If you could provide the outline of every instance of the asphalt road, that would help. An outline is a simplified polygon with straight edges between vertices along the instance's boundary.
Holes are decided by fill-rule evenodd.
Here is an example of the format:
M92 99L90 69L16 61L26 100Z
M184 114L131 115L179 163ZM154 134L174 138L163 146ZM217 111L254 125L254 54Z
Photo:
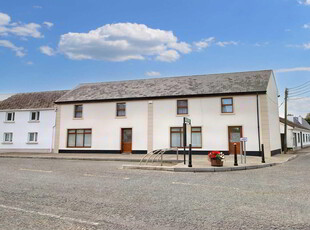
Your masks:
M310 155L302 154L296 159L280 166L254 170L211 173L182 173L130 170L121 170L122 162L77 161L61 160L15 159L0 158L0 229L54 229L149 229L310 229Z

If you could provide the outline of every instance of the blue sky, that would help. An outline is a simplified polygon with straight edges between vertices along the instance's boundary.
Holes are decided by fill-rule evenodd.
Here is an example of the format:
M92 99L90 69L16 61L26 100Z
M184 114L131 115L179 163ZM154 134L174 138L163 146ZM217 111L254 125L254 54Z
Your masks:
M197 0L158 0L154 1L136 0L127 1L79 0L35 0L11 0L1 2L0 15L0 93L9 93L65 89L69 89L82 82L91 82L186 75L269 69L275 70L279 90L282 95L285 88L296 86L310 80L310 0L237 0L233 1ZM306 99L290 101L291 113L304 115L310 106L310 100Z

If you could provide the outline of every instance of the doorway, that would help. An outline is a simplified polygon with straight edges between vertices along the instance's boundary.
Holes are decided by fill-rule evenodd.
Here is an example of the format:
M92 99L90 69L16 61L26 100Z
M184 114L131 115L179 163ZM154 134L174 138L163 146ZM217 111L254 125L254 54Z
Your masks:
M236 142L236 150L237 154L240 154L241 151L240 150L241 148L240 139L242 136L242 126L229 126L228 129L228 134L229 140L228 138L229 144L229 154L234 154L234 145Z
M122 128L121 131L121 152L124 153L131 153L132 151L132 129L130 128Z

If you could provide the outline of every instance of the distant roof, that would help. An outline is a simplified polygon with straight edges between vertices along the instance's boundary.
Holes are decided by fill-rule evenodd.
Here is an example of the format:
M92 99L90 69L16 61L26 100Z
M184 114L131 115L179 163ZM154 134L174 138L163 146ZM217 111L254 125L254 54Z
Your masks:
M13 109L28 109L49 108L53 108L54 106L54 102L63 95L68 92L67 90L63 90L61 91L48 91L42 92L22 93L14 94L14 95L0 102L0 110Z
M307 129L310 129L310 125L309 124L306 120L301 117L301 122L302 120L301 124L300 122L298 118L299 117L295 117L293 118L294 120L295 125L296 124L300 124L302 126Z
M297 128L310 130L310 128L306 128L308 127L301 125L297 120L297 123L287 120L287 124L292 127L297 127ZM285 119L281 117L279 118L280 120L280 122L284 124L285 123Z
M232 73L214 74L174 77L134 80L109 82L89 83L81 84L57 100L56 103L67 103L79 101L100 101L111 100L134 99L172 97L207 95L224 94L230 94L261 93L265 93L267 90L268 83L273 70L263 70L261 71L242 72Z

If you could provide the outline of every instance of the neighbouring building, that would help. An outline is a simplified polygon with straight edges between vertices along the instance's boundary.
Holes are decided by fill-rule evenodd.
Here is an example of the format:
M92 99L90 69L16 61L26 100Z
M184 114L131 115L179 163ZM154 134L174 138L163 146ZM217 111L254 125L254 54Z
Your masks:
M192 120L191 136L193 149L197 154L203 154L211 150L218 150L227 153L234 151L234 143L241 137L248 137L247 151L248 155L260 155L260 145L264 143L265 155L268 157L281 152L280 127L278 105L278 92L274 75L271 70L175 77L81 84L61 97L56 102L57 108L55 152L64 153L120 153L124 152L143 153L156 149L176 147L182 147L182 131L183 116ZM240 152L240 143L237 142L237 151Z
M299 117L295 117L291 115L288 115L287 128L287 148L290 149L297 149L306 147L310 146L310 126L308 122L300 116ZM285 137L284 133L285 129L285 119L280 117L280 126L281 140L282 152L284 149L284 141Z
M56 109L54 102L68 91L49 91L47 92L19 93L15 94L0 102L0 138L3 138L0 142L0 152L52 152L54 144Z

